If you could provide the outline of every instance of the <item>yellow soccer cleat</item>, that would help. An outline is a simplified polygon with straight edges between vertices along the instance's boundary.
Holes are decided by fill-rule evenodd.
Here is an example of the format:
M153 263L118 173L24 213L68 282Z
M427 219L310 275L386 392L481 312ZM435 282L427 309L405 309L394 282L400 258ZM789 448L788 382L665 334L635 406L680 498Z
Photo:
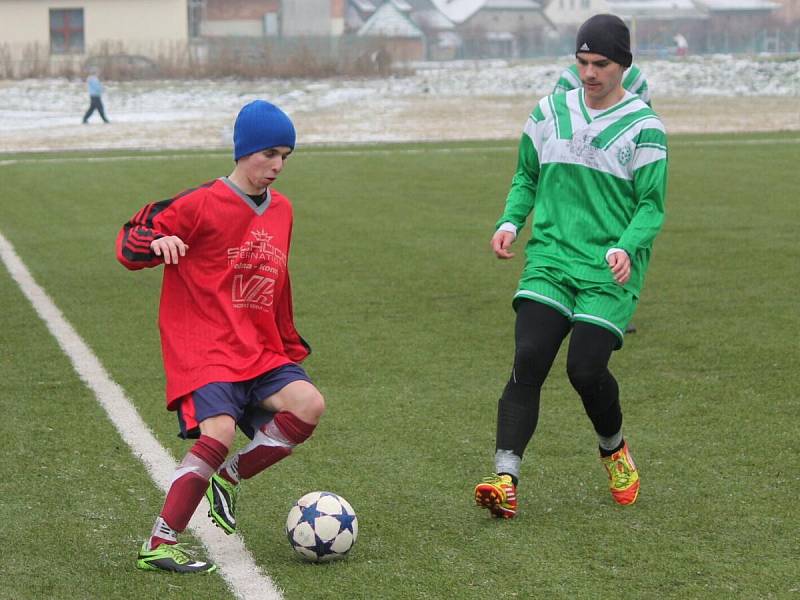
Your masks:
M516 515L517 509L516 489L511 477L508 475L500 475L492 474L475 487L475 500L477 505L488 509L493 516L497 518L510 519Z
M601 457L601 461L608 474L609 480L609 488L614 499L619 505L630 505L634 503L638 496L640 484L638 471L630 453L627 442L625 442L622 448L609 457Z

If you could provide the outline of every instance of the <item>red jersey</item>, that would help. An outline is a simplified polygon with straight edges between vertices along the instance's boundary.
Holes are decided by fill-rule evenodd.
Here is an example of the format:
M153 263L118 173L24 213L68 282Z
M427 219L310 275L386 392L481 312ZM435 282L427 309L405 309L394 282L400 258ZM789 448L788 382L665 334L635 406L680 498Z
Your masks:
M289 199L270 189L265 201L259 206L224 177L165 201L146 205L120 230L116 244L117 258L127 268L133 270L160 265L164 261L150 250L153 239L173 235L180 237L190 248L177 264L165 265L159 311L159 324L166 381L167 407L174 410L180 397L210 382L244 381L288 363L302 361L311 351L294 327L290 282L287 264L292 228L292 208Z

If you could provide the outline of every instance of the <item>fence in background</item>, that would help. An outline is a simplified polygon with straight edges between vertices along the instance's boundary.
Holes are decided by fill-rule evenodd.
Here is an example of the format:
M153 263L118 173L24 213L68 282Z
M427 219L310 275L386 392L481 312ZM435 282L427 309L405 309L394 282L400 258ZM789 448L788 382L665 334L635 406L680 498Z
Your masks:
M403 72L403 64L422 59L537 59L569 55L574 52L573 35L557 37L525 35L524 39L505 36L490 38L479 36L462 38L459 47L437 48L435 42L424 40L409 41L349 36L314 38L218 38L194 40L188 44L170 44L132 48L106 43L90 49L87 55L51 55L45 44L30 44L16 48L0 43L0 79L16 79L54 76L81 77L92 67L97 69L103 78L119 80L142 78L292 77L377 76ZM679 32L688 39L688 54L730 53L787 55L800 53L800 27L781 30L765 29L751 32L667 30L637 32L634 51L636 56L665 58L679 54L673 37Z

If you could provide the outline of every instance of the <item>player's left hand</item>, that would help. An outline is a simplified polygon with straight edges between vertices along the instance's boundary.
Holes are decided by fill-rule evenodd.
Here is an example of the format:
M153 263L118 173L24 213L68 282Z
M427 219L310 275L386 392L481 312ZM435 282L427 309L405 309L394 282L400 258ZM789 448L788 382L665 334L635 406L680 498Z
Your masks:
M178 263L180 257L184 257L189 247L180 237L172 235L159 238L152 241L150 245L151 249L156 256L163 257L164 263L168 265Z
M621 285L625 285L630 278L631 270L631 264L630 259L627 253L623 251L618 251L611 254L606 258L616 282Z

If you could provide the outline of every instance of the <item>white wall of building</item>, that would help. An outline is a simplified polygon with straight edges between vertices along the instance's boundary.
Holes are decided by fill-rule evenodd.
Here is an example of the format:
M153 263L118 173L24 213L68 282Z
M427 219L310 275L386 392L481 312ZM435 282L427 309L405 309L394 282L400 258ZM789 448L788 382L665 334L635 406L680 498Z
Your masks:
M328 36L340 33L343 27L343 20L338 18L334 24L332 17L332 11L331 0L284 0L281 7L282 32L283 36Z
M544 11L546 15L557 27L568 26L576 26L581 24L590 17L595 14L610 12L607 0L550 0Z
M155 48L172 43L186 43L188 39L188 20L186 0L0 0L0 44L4 45L15 55L25 48L37 44L49 49L50 41L49 9L83 9L84 26L85 54L90 54L92 50L108 42L132 52L147 53L147 48Z

